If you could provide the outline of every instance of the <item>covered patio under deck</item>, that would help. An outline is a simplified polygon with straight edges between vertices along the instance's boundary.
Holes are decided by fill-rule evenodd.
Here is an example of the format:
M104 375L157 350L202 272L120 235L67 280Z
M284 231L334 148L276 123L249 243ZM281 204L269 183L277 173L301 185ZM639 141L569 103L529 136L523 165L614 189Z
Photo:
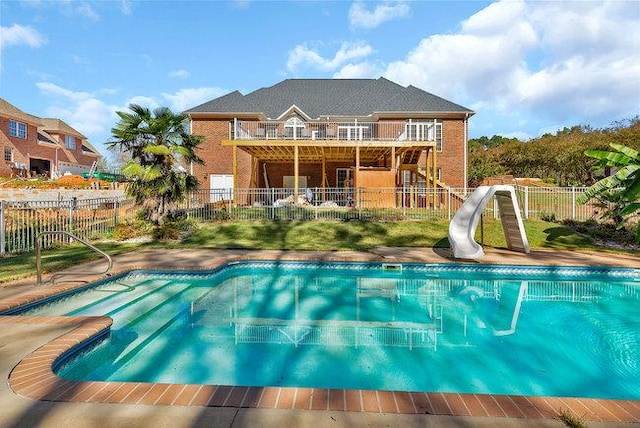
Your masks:
M238 186L238 148L252 156L251 169L251 188L258 188L258 176L265 173L264 166L273 163L293 163L293 186L294 200L298 200L300 189L300 164L321 164L321 181L323 190L328 187L327 163L348 163L353 169L353 180L352 187L371 188L394 188L403 184L403 171L410 171L410 184L416 184L418 175L424 175L427 194L435 195L437 171L437 158L436 143L431 141L373 141L351 140L273 139L236 139L222 141L222 145L233 147L233 166L234 188ZM425 165L418 165L421 160Z

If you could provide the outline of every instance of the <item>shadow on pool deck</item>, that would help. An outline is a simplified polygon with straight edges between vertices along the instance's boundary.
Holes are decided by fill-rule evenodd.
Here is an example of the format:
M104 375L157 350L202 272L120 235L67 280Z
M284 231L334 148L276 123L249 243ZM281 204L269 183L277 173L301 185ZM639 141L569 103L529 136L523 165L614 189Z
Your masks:
M563 427L562 422L552 419L527 419L457 416L446 416L326 411L220 407L201 407L59 402L36 401L16 395L5 381L0 385L0 427L96 427L120 426L135 427L168 426L175 428L197 426L236 427L316 426L323 427L385 426L396 427ZM369 252L307 252L228 250L148 250L120 255L114 258L116 273L137 268L160 269L208 269L225 259L243 258L277 260L293 259L300 260L344 260L375 261L390 260L398 262L460 263L448 258L448 250L419 248L379 248ZM527 265L550 265L640 267L640 258L629 255L569 252L539 251L527 255L501 250L488 250L483 263ZM71 330L74 326L46 324L3 324L0 334L0 375L5 379L18 362L42 345ZM0 300L12 299L22 293L35 291L35 278L0 285ZM640 426L640 421L633 423L589 421L588 427ZM72 271L92 269L101 270L104 262L96 261L67 270ZM84 280L93 281L99 277L88 275ZM67 282L63 276L56 283Z

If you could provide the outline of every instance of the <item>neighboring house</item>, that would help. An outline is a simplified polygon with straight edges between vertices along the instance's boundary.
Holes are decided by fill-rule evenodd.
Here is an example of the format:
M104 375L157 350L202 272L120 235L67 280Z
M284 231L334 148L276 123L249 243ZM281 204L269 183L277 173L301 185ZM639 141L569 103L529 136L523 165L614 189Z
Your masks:
M0 176L21 176L25 177L40 176L50 177L63 175L67 172L75 174L81 174L90 170L93 164L99 160L100 154L88 141L86 137L60 119L40 118L24 112L0 97L0 147L3 157L0 163Z
M402 186L434 187L442 185L466 187L467 122L473 111L412 86L405 87L383 78L373 79L288 79L270 87L260 89L245 95L235 91L185 111L191 120L191 133L206 136L199 152L206 164L192 166L193 172L205 188L293 188L295 193L304 188L376 187L395 188Z

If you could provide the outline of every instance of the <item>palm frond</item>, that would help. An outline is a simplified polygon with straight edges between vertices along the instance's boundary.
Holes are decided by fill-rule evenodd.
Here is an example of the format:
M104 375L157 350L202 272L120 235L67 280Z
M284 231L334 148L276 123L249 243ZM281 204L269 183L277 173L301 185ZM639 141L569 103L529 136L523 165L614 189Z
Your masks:
M145 153L159 155L167 155L171 154L171 150L167 147L163 145L148 145L144 147L143 152Z

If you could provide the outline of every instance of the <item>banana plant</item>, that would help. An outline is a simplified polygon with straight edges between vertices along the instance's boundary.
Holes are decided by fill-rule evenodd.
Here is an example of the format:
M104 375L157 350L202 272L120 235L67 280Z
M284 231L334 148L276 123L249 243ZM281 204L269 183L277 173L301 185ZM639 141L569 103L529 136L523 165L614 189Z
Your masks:
M620 220L619 228L627 219L640 210L640 153L632 148L619 144L611 143L610 145L615 151L586 150L584 155L600 160L600 166L604 167L615 168L615 173L598 181L590 187L577 199L578 203L584 204L594 198L602 200L615 201L613 207L608 214L609 217ZM636 240L640 241L640 224L636 230Z

